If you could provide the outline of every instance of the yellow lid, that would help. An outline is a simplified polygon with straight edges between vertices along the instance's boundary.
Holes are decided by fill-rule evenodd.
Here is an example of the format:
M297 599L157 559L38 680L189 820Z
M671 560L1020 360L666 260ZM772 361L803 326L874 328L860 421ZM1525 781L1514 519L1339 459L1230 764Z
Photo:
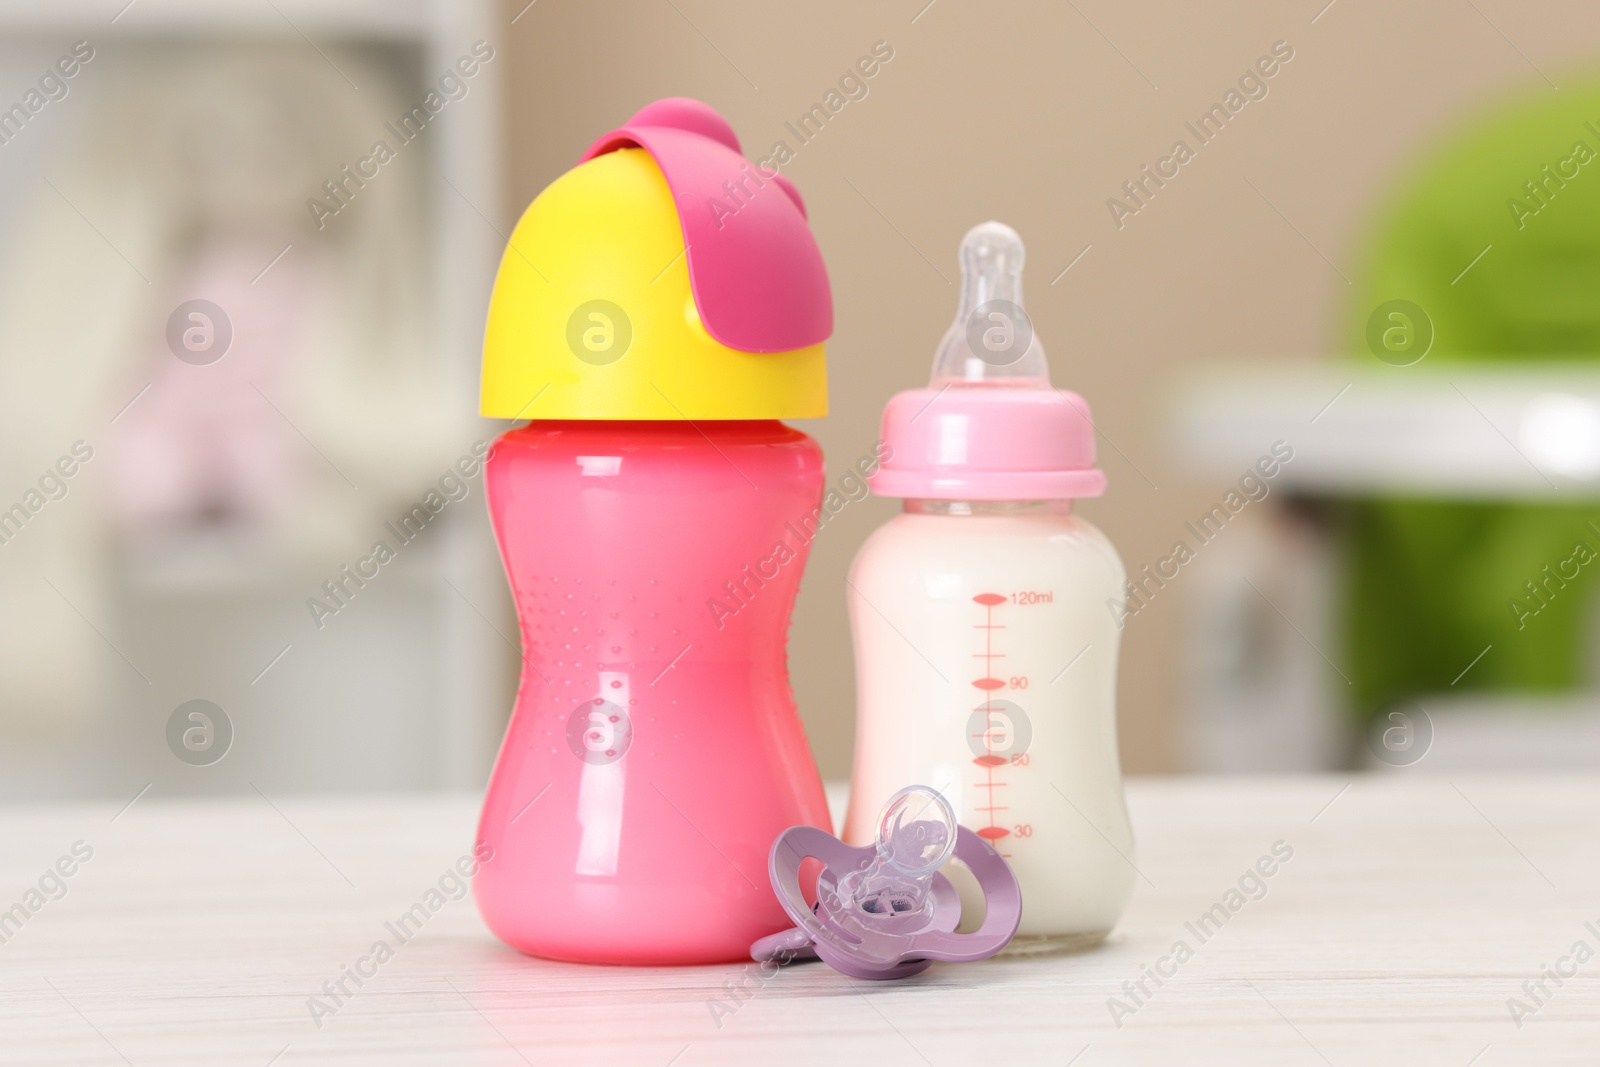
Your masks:
M499 267L488 314L482 371L480 413L497 418L683 420L817 418L827 413L824 344L768 353L744 352L721 345L703 328L693 295L682 228L671 190L651 154L640 148L623 148L593 157L557 179L536 198L518 222Z

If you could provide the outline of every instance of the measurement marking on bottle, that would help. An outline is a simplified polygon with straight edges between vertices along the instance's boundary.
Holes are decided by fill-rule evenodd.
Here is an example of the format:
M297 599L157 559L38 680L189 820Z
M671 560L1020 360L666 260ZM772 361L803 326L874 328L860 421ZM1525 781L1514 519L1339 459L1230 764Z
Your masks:
M1007 685L1005 680L995 677L993 660L1001 657L993 649L994 632L1007 627L993 623L994 606L1005 603L1007 598L999 593L979 593L972 599L984 608L984 622L973 627L984 632L984 676L971 683L986 695L981 709L984 714L984 728L980 735L985 753L975 758L974 763L983 768L985 780L976 784L979 789L986 789L989 804L973 809L987 813L988 825L976 830L979 836L992 843L1008 836L1012 832L997 822L996 813L1007 810L1005 805L996 805L994 789L1006 783L995 781L996 768L1007 764L1009 759L994 752L992 715L994 711L993 693Z
M1010 599L1013 604L1025 605L1053 603L1053 591L1020 591L1012 593Z

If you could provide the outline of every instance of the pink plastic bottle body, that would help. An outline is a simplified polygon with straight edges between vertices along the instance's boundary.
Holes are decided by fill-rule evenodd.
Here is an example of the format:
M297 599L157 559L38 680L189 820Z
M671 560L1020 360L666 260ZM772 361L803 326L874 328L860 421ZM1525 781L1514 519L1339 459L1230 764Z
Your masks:
M785 640L824 478L820 448L809 437L778 422L564 422L536 422L500 437L486 465L488 501L519 617L525 661L515 708L487 793L478 836L495 851L474 880L479 909L496 936L524 952L546 958L617 964L691 964L747 959L750 943L790 925L769 884L766 862L773 840L793 824L832 829L823 789L791 695Z

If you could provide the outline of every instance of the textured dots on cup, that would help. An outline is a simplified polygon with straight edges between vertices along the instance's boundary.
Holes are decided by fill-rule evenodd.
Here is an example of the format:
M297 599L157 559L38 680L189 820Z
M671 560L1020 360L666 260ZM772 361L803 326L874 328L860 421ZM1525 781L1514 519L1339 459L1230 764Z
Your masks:
M230 717L220 706L207 700L197 699L185 702L173 711L167 721L165 734L168 747L177 758L193 766L208 766L221 760L231 748L234 732Z
M234 337L230 318L220 306L208 300L194 299L178 305L169 316L166 326L166 338L169 348L177 358L192 365L205 366L220 360L227 352Z
M996 299L980 304L968 318L965 331L968 347L972 353L989 365L999 367L1009 366L1021 360L1031 346L1033 335L1031 321L1021 305L1008 300Z
M623 357L631 346L633 330L630 318L620 306L608 300L598 299L588 301L575 308L569 317L566 328L566 339L568 347L579 360L595 366L604 366L615 362Z
M1383 362L1399 367L1415 364L1425 357L1431 348L1434 338L1434 329L1431 318L1421 306L1409 300L1397 299L1382 303L1373 310L1367 321L1365 335L1369 350Z
M565 734L568 746L575 757L590 765L607 765L617 762L625 755L632 743L633 729L627 710L604 698L592 698L577 706L568 718Z

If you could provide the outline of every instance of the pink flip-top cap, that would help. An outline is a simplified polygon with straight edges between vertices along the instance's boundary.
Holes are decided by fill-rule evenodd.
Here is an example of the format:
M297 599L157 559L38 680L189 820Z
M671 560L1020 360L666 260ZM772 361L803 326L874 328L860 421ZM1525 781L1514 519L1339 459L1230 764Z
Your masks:
M625 147L642 147L656 161L673 195L682 227L691 286L699 316L710 336L726 347L747 352L783 352L819 344L831 335L833 322L831 292L822 257L810 230L800 194L784 176L746 161L730 124L712 107L691 98L665 98L645 106L623 126L600 137L579 162Z

